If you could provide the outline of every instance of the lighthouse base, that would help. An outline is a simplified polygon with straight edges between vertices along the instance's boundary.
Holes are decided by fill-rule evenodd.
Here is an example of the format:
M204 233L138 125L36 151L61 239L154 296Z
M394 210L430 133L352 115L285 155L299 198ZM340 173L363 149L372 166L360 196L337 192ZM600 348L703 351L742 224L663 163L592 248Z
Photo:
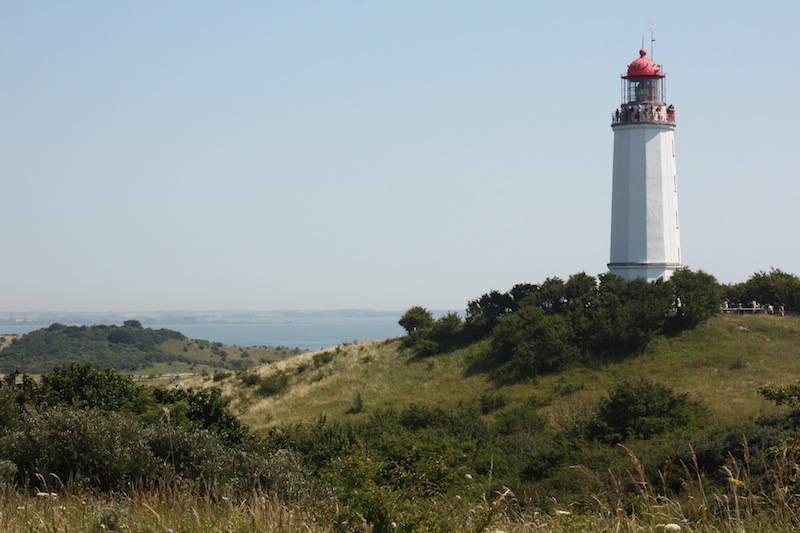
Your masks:
M640 278L650 281L654 281L659 278L666 280L670 278L675 271L684 267L679 263L635 263L609 263L608 266L610 273L618 275L623 278L629 280Z

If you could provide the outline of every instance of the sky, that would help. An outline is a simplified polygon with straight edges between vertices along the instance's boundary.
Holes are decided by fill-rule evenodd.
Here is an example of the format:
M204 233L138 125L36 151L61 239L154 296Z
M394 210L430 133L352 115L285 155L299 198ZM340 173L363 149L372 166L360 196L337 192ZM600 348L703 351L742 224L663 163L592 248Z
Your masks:
M0 311L68 311L334 309L404 310L412 306L459 310L486 292L583 272L594 276L606 272L609 258L612 151L611 115L621 102L620 76L644 45L667 74L667 100L677 108L676 148L682 259L688 268L709 272L725 283L744 281L755 272L775 268L800 274L800 215L798 70L800 3L787 1L562 2L445 0L363 1L53 1L5 0L0 3Z

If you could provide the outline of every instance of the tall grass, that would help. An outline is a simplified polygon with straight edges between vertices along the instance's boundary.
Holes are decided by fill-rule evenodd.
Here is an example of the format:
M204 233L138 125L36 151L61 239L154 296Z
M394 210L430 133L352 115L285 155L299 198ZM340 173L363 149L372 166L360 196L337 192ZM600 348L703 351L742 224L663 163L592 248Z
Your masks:
M19 491L7 488L4 492L0 506L0 531L94 532L109 531L154 532L176 532L192 531L215 532L249 532L266 531L285 532L306 531L312 533L332 530L315 514L313 505L289 507L268 494L254 494L242 501L224 497L216 500L194 494L175 493L168 491L142 491L114 496L88 494L67 490L52 494L43 492L38 496L31 496Z
M795 480L800 467L787 450L772 457L752 458L744 441L745 461L732 461L722 469L728 480L725 489L713 488L698 466L694 455L691 462L660 473L661 484L652 484L643 464L630 449L620 446L629 457L629 468L619 473L610 472L602 484L613 489L592 495L590 507L573 508L567 503L554 502L553 510L545 512L524 505L508 490L457 505L442 499L435 508L441 516L430 516L430 527L417 523L412 530L401 522L393 522L386 531L413 531L423 527L425 531L446 531L440 525L446 523L448 532L568 532L589 531L630 533L660 531L725 532L759 532L794 531L800 524L800 501ZM219 532L295 532L382 531L369 526L365 520L346 523L335 520L337 503L328 498L318 499L308 493L287 505L272 494L255 491L244 497L164 488L103 495L81 492L79 488L57 484L49 488L42 479L44 488L37 495L6 485L0 494L0 531L91 532L111 531L154 532L214 531ZM751 461L762 461L770 481L767 490L757 491L750 475ZM664 488L670 483L669 476L678 476L682 486L680 498L666 497ZM587 472L587 488L595 486Z

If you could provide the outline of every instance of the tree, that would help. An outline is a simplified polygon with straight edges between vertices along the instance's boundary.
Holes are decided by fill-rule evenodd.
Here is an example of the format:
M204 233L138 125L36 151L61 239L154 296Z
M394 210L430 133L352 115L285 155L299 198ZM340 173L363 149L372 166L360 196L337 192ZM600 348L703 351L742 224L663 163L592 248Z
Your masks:
M568 320L562 315L550 314L531 302L507 317L496 327L492 337L492 349L498 359L503 360L500 371L506 379L515 381L536 375L562 370L577 361L580 356L580 352L575 343L572 329Z
M628 281L616 274L606 273L600 275L594 311L588 328L593 350L596 354L615 355L625 356L641 352L653 336L664 325L672 300L670 288L661 280L650 283L641 278Z
M722 290L715 277L700 270L693 272L687 268L682 268L673 273L668 282L673 289L676 303L676 312L675 321L680 329L693 328L712 317L719 314Z
M425 308L420 306L414 306L407 310L398 322L400 326L404 328L409 335L411 335L416 331L430 328L433 324L434 320L431 312Z
M790 309L800 309L800 277L772 267L769 272L760 271L755 273L745 282L727 287L727 296L735 302L748 302L755 300L764 304L773 304L777 306L784 304Z
M534 300L539 307L551 313L559 313L567 303L566 288L564 281L557 277L552 277L545 280L536 290L532 292L529 298Z
M463 323L459 315L454 312L449 312L432 322L429 326L417 329L409 333L405 340L405 345L412 348L417 357L427 357L458 347L463 340Z
M502 318L514 310L515 304L514 297L507 293L501 293L498 291L495 290L483 295L478 299L468 302L466 314L466 323L471 335L476 338L481 338L489 334Z

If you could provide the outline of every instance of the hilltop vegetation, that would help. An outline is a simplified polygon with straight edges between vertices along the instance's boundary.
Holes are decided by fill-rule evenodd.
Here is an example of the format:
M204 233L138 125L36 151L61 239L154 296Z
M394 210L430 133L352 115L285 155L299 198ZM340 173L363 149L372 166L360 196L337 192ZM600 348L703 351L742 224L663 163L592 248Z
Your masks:
M469 303L464 319L453 313L436 319L422 306L409 309L400 322L409 334L403 339L340 346L256 367L180 382L183 388L149 389L112 373L95 375L90 368L57 369L36 385L24 377L7 378L0 389L6 415L0 434L0 470L21 485L42 488L37 474L71 480L84 490L125 490L152 488L165 494L197 494L198 500L184 508L208 509L208 502L237 498L252 521L249 529L291 530L290 526L255 522L255 511L267 498L286 509L314 510L303 525L313 531L483 531L491 526L505 531L652 530L669 522L694 531L791 530L800 520L800 487L796 482L800 384L800 319L767 313L720 314L723 296L795 304L791 297L800 280L779 271L757 274L760 292L777 285L786 298L749 294L747 284L723 287L709 274L684 270L667 282L627 282L609 274L597 279L581 274L536 285L520 284L507 293L493 291ZM97 470L95 457L135 457ZM156 460L169 466L163 474L134 466ZM205 518L196 514L182 528L196 527ZM98 388L122 393L85 394ZM223 505L218 512L230 517L232 510ZM115 476L103 483L106 468ZM68 449L71 461L59 460Z
M8 345L0 349L0 373L20 372L36 374L50 371L59 366L88 363L101 368L142 373L172 373L194 371L234 370L298 354L302 351L279 347L225 347L221 343L188 339L181 333L164 328L158 329L144 328L137 320L127 320L123 325L67 326L55 323L50 326L13 339Z

